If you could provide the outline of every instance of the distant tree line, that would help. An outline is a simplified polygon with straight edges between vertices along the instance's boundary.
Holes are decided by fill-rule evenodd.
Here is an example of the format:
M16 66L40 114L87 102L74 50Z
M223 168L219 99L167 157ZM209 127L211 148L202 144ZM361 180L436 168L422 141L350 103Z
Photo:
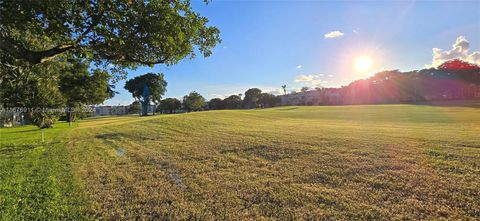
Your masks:
M211 99L208 103L208 109L211 110L234 109L244 109L263 108L274 107L279 105L279 97L269 93L262 93L261 89L255 88L251 88L246 91L243 100L241 94L237 95L231 95L224 99L219 98L215 98Z
M410 103L437 100L443 100L466 99L473 98L478 95L480 83L480 67L460 60L453 60L444 63L437 68L424 69L417 71L401 72L397 70L387 71L380 72L369 78L355 81L346 86L341 88L342 104L363 104L386 103Z
M169 98L161 99L156 105L154 102L155 111L159 113L167 114L183 112L189 112L211 110L236 109L244 109L261 108L274 107L279 105L279 98L273 94L267 93L262 93L260 89L256 88L246 90L244 99L242 99L242 94L232 95L224 99L218 98L214 98L209 101L206 100L202 95L195 91L190 92L189 94L184 96L181 100L176 98ZM141 95L128 107L128 113L140 113L142 109ZM157 93L161 91L157 89ZM163 95L164 90L160 96Z
M427 102L439 100L456 100L480 98L480 67L460 60L452 60L448 61L436 68L431 68L414 71L403 72L396 70L382 71L369 78L357 80L339 88L318 88L311 90L304 88L299 92L293 92L282 97L282 105L323 105L374 104L397 103L408 103Z

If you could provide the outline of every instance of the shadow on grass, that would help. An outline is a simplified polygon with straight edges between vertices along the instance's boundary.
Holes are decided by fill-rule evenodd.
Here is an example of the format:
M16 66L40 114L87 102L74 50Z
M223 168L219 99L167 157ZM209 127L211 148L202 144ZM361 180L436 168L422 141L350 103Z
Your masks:
M99 134L95 136L95 138L102 139L116 139L121 137L122 135L119 133L106 133L104 134Z
M471 100L459 100L439 101L429 101L413 103L415 105L437 106L444 107L465 107L476 108L480 108L480 99L475 99Z
M8 132L11 133L21 133L30 132L39 131L42 129L38 128L32 128L34 129L23 130Z

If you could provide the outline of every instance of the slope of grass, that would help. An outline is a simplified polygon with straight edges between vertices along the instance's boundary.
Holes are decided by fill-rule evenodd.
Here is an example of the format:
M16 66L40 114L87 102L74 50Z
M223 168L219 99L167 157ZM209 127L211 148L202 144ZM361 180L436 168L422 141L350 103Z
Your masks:
M258 110L217 111L147 117L106 118L83 121L76 127L65 131L65 138L59 151L48 156L62 158L66 164L54 168L61 168L64 186L74 186L86 199L73 202L66 189L58 188L67 211L94 219L325 219L450 219L477 220L480 215L480 108L400 105L376 105L371 106L313 107L286 107ZM12 176L22 180L31 175L39 178L59 175L58 169L35 175L14 171L23 171L22 167L11 164ZM4 191L14 184L2 184L2 195L12 196L12 192ZM1 210L15 211L6 200ZM35 195L19 195L20 199L35 200ZM5 141L4 131L9 131L2 128L2 140ZM1 155L2 160L9 157ZM49 204L40 206L49 208Z

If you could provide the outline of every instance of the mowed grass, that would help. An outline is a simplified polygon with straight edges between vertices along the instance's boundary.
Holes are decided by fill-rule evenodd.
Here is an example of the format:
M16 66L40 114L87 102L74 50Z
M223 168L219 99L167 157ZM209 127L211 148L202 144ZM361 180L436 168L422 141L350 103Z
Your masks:
M85 202L82 193L81 184L73 176L69 155L66 149L65 135L70 129L67 124L57 124L54 129L40 130L33 126L27 126L9 129L0 129L0 220L50 220L81 219L85 217Z
M47 132L52 133L51 144L36 144L35 148L20 149L13 145L38 135L36 130L28 132L28 128L0 129L2 142L0 149L1 171L0 216L7 219L18 216L29 218L40 208L44 217L63 219L67 216L77 219L198 219L202 220L223 219L413 219L449 219L476 220L480 218L480 109L468 107L445 107L402 105L373 105L368 106L310 107L286 107L258 110L231 110L145 117L130 116L117 118L104 118L81 121L78 126L71 128L61 125ZM25 207L16 201L29 203ZM38 182L26 182L31 179Z

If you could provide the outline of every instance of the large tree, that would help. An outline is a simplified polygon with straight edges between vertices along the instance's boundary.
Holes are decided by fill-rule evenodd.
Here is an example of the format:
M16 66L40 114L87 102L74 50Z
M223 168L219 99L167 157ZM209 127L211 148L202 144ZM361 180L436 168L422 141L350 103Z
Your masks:
M223 100L224 106L227 109L237 109L241 108L242 104L242 100L240 95L231 95Z
M160 102L162 97L166 91L167 82L164 79L164 75L161 73L155 74L157 73L146 73L148 74L141 75L127 81L124 88L131 93L134 98L142 103L142 115L144 116L148 114L148 106L152 101L156 105Z
M244 107L247 108L256 108L257 106L259 97L262 92L260 89L256 88L250 88L252 89L248 89L245 93L245 96L243 101L244 103Z
M79 108L83 105L91 105L103 103L105 100L114 96L113 86L109 84L110 78L111 77L108 72L97 69L90 72L89 69L89 64L78 60L71 60L60 76L60 80L59 84L61 93L64 95L66 102L66 108L67 122L71 122L75 120L75 110Z
M263 93L259 95L259 99L258 102L261 106L263 108L272 107L276 106L279 102L279 98L276 96L272 94L268 93Z
M20 75L16 72L4 72L3 79L0 80L0 91L1 105L5 108L12 108L19 107L23 109L19 110L25 114L25 118L41 128L48 128L52 126L58 116L58 112L50 110L53 108L61 108L65 103L65 99L58 87L59 75L61 72L61 66L37 66ZM46 109L48 106L49 110Z
M50 70L60 68L71 58L80 59L104 71L109 71L115 81L126 76L126 68L134 69L140 66L160 64L172 65L186 57L194 57L197 52L208 57L211 51L220 40L218 28L208 25L208 19L193 11L188 0L155 1L129 0L79 0L37 1L33 0L15 1L0 0L0 85L0 97L3 107L13 107L48 108L62 106L59 84L57 72ZM48 113L38 112L46 122L53 122L52 115ZM46 99L36 99L40 96Z
M205 56L209 56L213 47L220 41L218 28L208 25L208 19L193 11L189 0L149 1L133 0L84 0L72 1L68 0L46 1L25 0L23 1L0 1L0 56L2 64L13 65L11 61L21 61L21 63L36 64L47 62L62 54L67 53L101 63L111 63L120 68L133 68L144 65L165 64L174 64L188 56L194 57L196 49Z
M189 94L183 97L183 104L186 110L189 111L197 111L202 110L205 105L205 98L202 96L197 92L194 91Z
M218 110L223 109L225 108L224 101L220 98L215 98L211 99L208 103L208 105L209 109L214 110Z

